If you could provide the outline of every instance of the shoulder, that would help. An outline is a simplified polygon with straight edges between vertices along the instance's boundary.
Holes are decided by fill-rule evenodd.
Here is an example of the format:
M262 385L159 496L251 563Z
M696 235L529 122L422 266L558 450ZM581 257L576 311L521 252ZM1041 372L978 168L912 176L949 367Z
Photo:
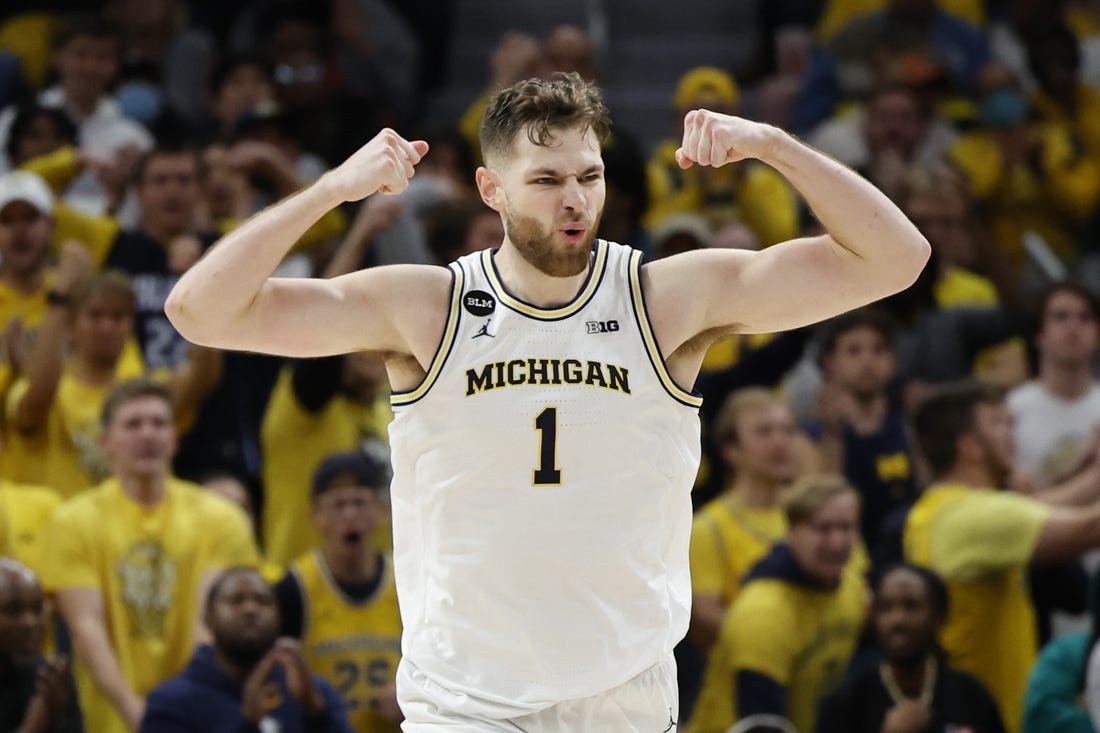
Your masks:
M176 493L177 501L188 508L189 513L200 521L205 520L244 521L245 517L242 510L230 501L196 484L180 479L170 479L170 490Z
M1037 401L1042 395L1042 389L1037 381L1031 380L1011 390L1006 397L1006 401L1010 409L1015 410L1029 405ZM1098 389L1098 394L1100 394L1100 389Z
M140 230L124 229L117 234L114 242L107 256L106 266L120 268L132 274L153 269L167 268L167 256L162 248L157 244L146 234Z
M90 526L101 526L99 513L111 504L111 499L107 487L102 485L81 492L72 497L61 502L54 514L54 522L59 524L76 525L90 522Z
M16 484L0 481L0 495L18 504L21 509L34 509L38 508L52 510L62 503L61 497L52 489L42 486Z
M168 679L156 687L149 695L147 699L147 713L158 712L168 712L195 699L201 692L194 683L182 674Z
M878 665L873 665L854 675L850 676L834 688L832 692L824 698L823 703L825 707L846 707L855 702L869 699L876 687L880 686Z
M942 671L944 684L964 696L983 700L992 700L992 696L985 684L973 675L953 667L945 666Z
M1056 637L1043 647L1040 653L1039 662L1045 666L1052 666L1060 669L1066 667L1078 669L1087 662L1087 658L1090 650L1088 644L1091 637L1086 633L1075 633Z
M695 514L693 519L693 523L705 526L712 525L718 522L720 515L724 512L721 497L719 496L705 503Z
M730 613L742 618L749 617L768 618L770 623L792 619L795 606L794 596L798 595L798 588L791 583L777 577L757 577L746 580L741 592L731 608Z
M985 42L985 37L981 30L976 27L966 19L958 17L951 13L941 10L937 12L936 24L942 29L959 36L964 36L973 41L980 41L984 46Z

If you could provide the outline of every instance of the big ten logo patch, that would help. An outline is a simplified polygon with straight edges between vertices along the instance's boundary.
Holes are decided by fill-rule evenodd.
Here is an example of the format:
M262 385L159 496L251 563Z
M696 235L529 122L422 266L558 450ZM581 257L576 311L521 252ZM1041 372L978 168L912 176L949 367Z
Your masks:
M587 321L586 324L587 333L590 334L616 332L621 329L617 320L609 320L607 321Z

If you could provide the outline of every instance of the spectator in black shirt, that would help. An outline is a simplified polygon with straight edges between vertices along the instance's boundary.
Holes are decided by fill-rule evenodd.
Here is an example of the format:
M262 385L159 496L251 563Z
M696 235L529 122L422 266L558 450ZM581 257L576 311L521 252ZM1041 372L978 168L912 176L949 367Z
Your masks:
M927 733L948 730L966 730L975 733L1001 733L1005 730L992 697L977 679L950 667L937 641L938 632L946 620L948 611L948 591L943 581L930 570L908 565L896 565L879 576L876 586L872 615L873 628L885 658L881 665L863 672L844 684L823 702L815 730L819 733Z
M73 705L74 698L67 660L60 657L45 661L41 655L45 616L43 592L34 573L22 564L7 558L0 558L0 731L18 733L70 733L79 730L79 720Z

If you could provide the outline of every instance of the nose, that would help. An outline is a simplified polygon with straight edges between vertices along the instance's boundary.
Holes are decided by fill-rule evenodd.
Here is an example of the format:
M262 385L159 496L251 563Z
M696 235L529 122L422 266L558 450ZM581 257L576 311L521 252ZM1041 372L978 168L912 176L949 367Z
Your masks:
M564 208L574 211L576 211L584 208L585 200L583 189L579 182L575 179L570 179L564 184L563 191L563 204Z
M41 621L39 612L34 609L27 609L18 615L17 620L18 625L28 632L31 632L38 627Z

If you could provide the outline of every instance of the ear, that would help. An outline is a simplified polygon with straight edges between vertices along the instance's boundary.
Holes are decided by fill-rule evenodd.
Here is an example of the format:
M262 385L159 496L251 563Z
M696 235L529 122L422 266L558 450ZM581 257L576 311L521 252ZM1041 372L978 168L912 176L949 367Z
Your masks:
M482 166L476 170L475 179L481 198L485 204L498 213L503 211L504 207L503 192L501 188L499 179L497 174L486 167Z
M726 466L730 468L736 468L740 455L740 451L735 442L728 441L720 446L720 452Z
M980 460L982 452L982 448L977 438L973 432L968 432L959 436L956 442L956 449L957 461L963 461L970 463Z

